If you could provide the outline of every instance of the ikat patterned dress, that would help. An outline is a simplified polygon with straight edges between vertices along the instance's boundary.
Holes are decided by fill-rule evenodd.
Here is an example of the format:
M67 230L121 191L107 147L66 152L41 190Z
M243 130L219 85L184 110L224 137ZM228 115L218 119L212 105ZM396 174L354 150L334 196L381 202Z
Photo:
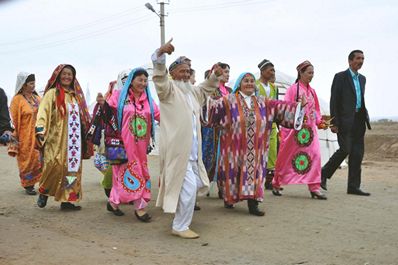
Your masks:
M210 103L208 124L217 128L221 128L220 147L221 154L218 166L221 180L223 183L224 201L229 204L233 204L242 200L253 199L259 201L263 201L264 191L264 185L268 154L269 138L272 127L272 123L276 122L285 127L293 128L297 114L297 103L290 103L282 101L272 100L267 100L261 96L251 96L251 106L247 106L245 101L239 92L238 92Z

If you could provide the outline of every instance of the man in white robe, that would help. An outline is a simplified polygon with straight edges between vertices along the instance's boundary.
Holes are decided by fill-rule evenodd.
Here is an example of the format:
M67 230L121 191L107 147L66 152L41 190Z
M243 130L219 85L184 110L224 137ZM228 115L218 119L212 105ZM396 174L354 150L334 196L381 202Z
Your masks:
M170 65L169 69L172 80L169 79L165 63L165 53L171 54L174 50L171 40L154 52L152 59L154 65L153 80L159 97L161 118L160 127L160 165L161 171L159 192L156 205L163 208L165 213L176 213L172 226L172 234L185 238L196 238L200 236L189 228L192 220L197 191L201 195L207 193L209 182L202 159L200 118L201 108L205 101L206 96L216 90L219 82L218 77L223 73L218 66L213 66L213 75L198 86L194 86L189 82L190 76L190 60L185 57L180 57Z

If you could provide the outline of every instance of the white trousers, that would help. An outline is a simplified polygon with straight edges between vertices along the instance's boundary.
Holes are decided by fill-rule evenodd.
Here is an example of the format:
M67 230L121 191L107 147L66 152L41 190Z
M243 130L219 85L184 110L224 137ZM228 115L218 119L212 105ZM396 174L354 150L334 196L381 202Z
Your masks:
M197 190L203 186L203 182L201 180L199 176L198 163L197 161L189 161L188 164L186 173L179 197L179 200L176 211L172 226L173 229L180 232L188 229L192 221L194 210L195 203L196 199Z

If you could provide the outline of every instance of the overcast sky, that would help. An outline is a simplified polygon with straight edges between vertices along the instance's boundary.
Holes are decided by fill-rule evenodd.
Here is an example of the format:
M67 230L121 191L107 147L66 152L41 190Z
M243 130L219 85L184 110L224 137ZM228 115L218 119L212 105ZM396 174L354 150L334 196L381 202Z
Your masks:
M347 54L354 49L362 49L365 54L365 63L360 72L367 77L366 92L366 101L371 117L398 116L398 91L392 78L397 73L395 65L398 60L398 1L390 0L336 0L332 1L312 0L261 0L206 0L200 1L172 0L166 7L166 39L174 37L175 53L168 58L168 64L179 55L185 55L192 59L192 66L197 72L197 80L202 80L203 72L219 60L230 64L232 79L244 71L258 72L257 65L264 58L271 60L280 71L295 77L297 65L304 60L309 59L315 67L315 76L311 84L321 98L329 101L331 83L335 73L347 69ZM89 85L92 100L98 91L105 91L109 82L115 79L121 70L148 64L152 53L160 44L159 18L143 6L149 1L158 11L159 7L154 0L113 0L11 0L0 2L0 87L4 88L10 98L14 93L16 76L21 70L36 73L37 90L42 90L55 67L62 62L76 66L78 80L85 89Z

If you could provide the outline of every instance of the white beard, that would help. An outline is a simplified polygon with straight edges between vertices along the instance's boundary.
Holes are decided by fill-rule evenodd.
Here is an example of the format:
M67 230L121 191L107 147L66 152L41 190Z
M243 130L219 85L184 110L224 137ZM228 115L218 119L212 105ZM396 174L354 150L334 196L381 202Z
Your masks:
M188 81L187 82L180 80L174 80L175 85L178 87L186 94L190 92L191 93L193 92L193 88L192 84Z

